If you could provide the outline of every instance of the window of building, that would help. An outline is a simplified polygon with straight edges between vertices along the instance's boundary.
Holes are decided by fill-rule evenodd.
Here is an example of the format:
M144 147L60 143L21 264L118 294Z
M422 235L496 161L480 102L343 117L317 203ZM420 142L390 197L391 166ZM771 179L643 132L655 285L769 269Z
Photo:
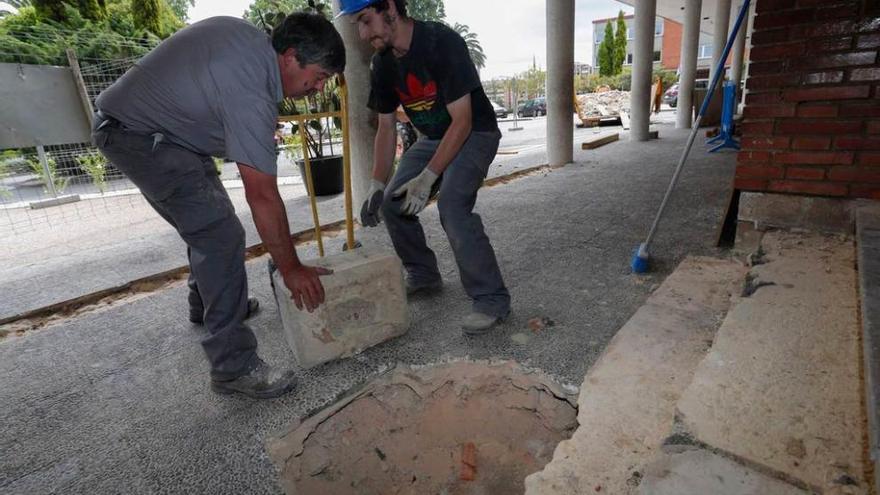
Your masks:
M654 51L653 54L653 60L654 62L658 62L661 61L661 51Z
M633 61L633 54L631 53L627 53L625 63L625 65L632 65Z
M713 43L708 43L706 44L702 44L699 46L698 57L700 59L707 59L712 57L713 51Z
M662 36L664 31L664 23L663 19L659 18L658 17L655 21L655 36Z

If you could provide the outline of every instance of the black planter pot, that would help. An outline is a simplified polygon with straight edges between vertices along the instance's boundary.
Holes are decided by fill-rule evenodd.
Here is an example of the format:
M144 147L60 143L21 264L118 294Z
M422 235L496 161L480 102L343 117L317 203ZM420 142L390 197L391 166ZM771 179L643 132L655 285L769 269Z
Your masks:
M310 167L316 196L332 195L341 193L344 189L343 166L343 158L340 154L332 156L310 159ZM296 160L301 175L305 184L306 178L304 160Z

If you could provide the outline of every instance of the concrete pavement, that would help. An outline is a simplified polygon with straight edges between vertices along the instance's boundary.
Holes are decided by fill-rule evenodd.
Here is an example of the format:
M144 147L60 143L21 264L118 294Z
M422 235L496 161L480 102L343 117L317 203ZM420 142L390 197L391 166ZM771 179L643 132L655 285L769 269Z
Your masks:
M186 288L183 283L0 342L0 374L5 378L0 397L0 491L12 493L278 493L281 489L264 449L265 439L394 363L424 364L457 357L510 359L546 371L563 382L576 385L621 325L629 318L685 254L715 254L714 237L731 184L735 155L694 152L654 244L651 275L631 276L628 265L633 248L644 239L687 134L664 126L660 140L642 143L621 141L590 152L575 151L576 162L562 169L546 171L481 191L478 206L513 298L514 311L509 321L484 338L470 339L461 336L457 320L469 309L434 205L422 214L429 243L436 250L447 287L439 296L410 301L412 327L407 334L349 359L301 371L301 386L286 398L265 402L217 396L208 390L206 364L198 344L202 330L184 321ZM264 302L264 310L251 322L260 342L260 352L269 362L296 364L281 335L277 311L273 306L263 257L248 264L252 292ZM373 245L391 246L383 228L359 231L361 241ZM528 329L528 319L547 316L557 324L537 334ZM314 246L303 246L304 257L314 256ZM327 244L337 250L342 241Z

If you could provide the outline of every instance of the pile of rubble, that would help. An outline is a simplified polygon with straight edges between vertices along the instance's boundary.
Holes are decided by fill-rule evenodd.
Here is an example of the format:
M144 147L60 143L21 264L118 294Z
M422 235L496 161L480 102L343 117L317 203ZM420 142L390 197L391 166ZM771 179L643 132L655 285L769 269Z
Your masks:
M577 95L578 104L584 117L606 117L619 115L621 111L629 109L630 94L628 91L610 90L594 93L590 93L581 95Z

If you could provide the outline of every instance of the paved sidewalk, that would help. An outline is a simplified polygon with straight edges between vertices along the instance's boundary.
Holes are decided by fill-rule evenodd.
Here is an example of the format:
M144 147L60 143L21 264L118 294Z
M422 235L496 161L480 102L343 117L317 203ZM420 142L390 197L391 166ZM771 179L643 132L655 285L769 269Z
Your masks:
M686 254L718 254L712 243L732 182L734 154L705 154L697 146L654 244L651 275L631 276L628 266L633 248L643 239L659 204L687 134L663 126L660 141L635 143L624 140L590 152L576 152L577 163L482 190L477 204L513 298L514 311L508 322L482 339L463 338L457 321L469 309L434 205L422 213L429 242L437 252L446 286L439 296L410 302L412 327L407 334L349 359L301 371L301 386L286 398L262 402L217 396L208 389L206 363L198 343L203 331L185 321L186 289L183 283L0 342L0 453L0 493L279 493L276 471L265 454L265 439L394 363L424 364L459 357L511 359L545 371L575 386L619 328ZM264 257L248 263L251 291L263 301L264 309L251 323L259 339L261 354L271 363L294 363L281 334L279 318L271 299ZM382 228L357 232L365 244L391 246ZM528 331L527 320L544 315L557 323L539 334ZM93 269L72 259L70 277ZM303 246L304 257L314 256L314 246ZM327 245L339 249L341 238Z

